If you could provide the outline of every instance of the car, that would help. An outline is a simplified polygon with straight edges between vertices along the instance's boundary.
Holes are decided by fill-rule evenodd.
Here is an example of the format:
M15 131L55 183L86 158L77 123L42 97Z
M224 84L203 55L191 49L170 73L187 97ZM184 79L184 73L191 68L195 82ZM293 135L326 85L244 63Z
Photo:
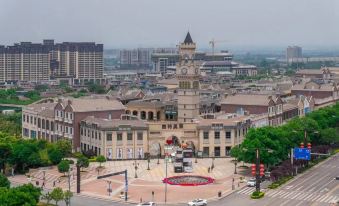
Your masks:
M206 206L207 204L207 200L203 199L196 199L194 200L190 201L192 202L188 202L188 205L191 206Z
M251 179L247 181L247 186L252 187L256 186L256 179L255 178L251 178Z
M152 202L143 202L145 203L141 203L136 206L156 206L156 203Z

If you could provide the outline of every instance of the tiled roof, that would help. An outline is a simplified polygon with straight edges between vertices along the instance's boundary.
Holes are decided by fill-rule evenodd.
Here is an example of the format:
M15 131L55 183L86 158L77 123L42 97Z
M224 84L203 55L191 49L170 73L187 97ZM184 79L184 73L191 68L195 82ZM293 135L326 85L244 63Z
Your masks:
M211 126L213 124L221 124L221 123L225 126L233 126L237 125L238 122L242 122L247 120L250 118L243 116L239 117L236 117L228 119L202 119L198 121L197 120L198 126Z
M254 105L267 106L270 100L268 95L260 95L242 94L239 94L235 95L229 95L223 100L222 100L221 104L240 105Z
M81 121L83 122L86 122L86 124L95 124L100 128L114 128L122 126L128 126L126 125L133 127L139 127L147 128L147 126L145 122L141 120L126 120L114 119L110 119L96 118L92 116L90 116Z

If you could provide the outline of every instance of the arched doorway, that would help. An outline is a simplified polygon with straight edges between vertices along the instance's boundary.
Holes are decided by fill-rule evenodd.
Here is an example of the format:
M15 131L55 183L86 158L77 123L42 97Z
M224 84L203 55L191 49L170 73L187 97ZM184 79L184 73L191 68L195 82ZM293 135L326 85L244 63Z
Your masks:
M135 116L138 116L138 111L136 111L134 110L132 114Z
M126 110L126 114L130 114L131 113L130 110Z

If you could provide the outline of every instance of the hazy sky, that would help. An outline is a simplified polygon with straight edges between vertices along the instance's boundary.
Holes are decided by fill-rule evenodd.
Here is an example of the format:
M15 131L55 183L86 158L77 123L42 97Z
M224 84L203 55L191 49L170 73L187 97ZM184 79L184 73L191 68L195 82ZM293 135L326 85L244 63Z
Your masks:
M339 47L339 0L205 0L58 0L0 0L0 44L10 44L21 41L27 41L40 42L44 39L52 38L58 42L65 41L93 41L105 44L105 48L133 47L164 46L175 46L178 42L183 40L187 31L190 31L193 39L201 47L206 47L211 39L227 41L217 44L217 47L272 47L279 46L283 47L294 44L309 47L313 46L334 47Z

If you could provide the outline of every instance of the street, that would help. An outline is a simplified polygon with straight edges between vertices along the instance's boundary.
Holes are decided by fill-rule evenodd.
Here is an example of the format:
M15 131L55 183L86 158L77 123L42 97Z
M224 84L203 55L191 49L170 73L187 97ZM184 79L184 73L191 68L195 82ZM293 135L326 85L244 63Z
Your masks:
M281 188L268 190L265 194L265 197L259 200L250 199L250 194L256 189L253 187L245 187L242 189L217 202L214 202L208 205L244 205L267 206L271 205L282 206L324 206L339 200L339 180L335 180L335 176L339 176L339 155L337 154L324 162L317 165L296 178L295 178Z

